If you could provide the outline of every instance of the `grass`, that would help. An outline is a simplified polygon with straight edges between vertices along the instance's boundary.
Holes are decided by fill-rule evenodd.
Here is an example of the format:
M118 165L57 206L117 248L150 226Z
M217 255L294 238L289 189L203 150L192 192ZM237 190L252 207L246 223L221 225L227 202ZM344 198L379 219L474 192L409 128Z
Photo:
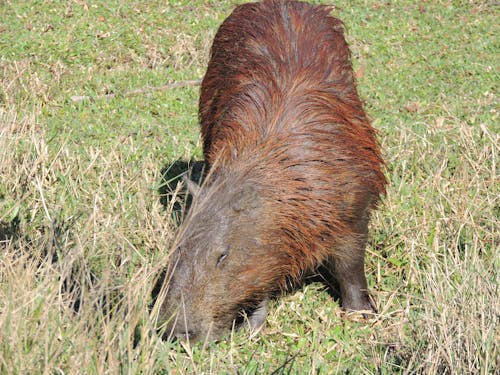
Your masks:
M0 373L40 373L354 373L486 373L498 372L500 343L498 159L499 143L498 110L498 5L490 1L385 2L362 0L336 2L334 13L346 23L355 69L360 72L359 90L380 133L390 184L381 209L374 215L367 259L368 282L381 314L370 324L344 318L339 307L318 284L309 285L272 303L265 329L254 338L242 331L219 343L192 346L161 341L154 332L154 315L149 316L150 292L160 268L165 264L176 226L172 213L175 196L162 201L163 170L175 162L202 158L197 118L198 87L188 87L134 96L121 95L135 88L163 85L167 82L201 78L206 67L210 43L218 26L235 5L232 1L123 2L7 1L0 3ZM115 92L116 98L73 103L72 95L97 96Z

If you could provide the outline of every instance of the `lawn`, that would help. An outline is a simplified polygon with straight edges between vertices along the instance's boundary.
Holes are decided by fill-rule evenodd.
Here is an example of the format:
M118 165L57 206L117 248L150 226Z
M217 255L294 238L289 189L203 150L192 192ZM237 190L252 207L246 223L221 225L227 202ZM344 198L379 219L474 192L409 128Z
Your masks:
M173 177L202 157L197 115L198 86L189 82L203 77L212 40L218 26L239 1L101 1L0 1L0 374L91 374L112 373L171 374L268 373L283 374L374 373L489 374L499 370L500 342L499 160L499 5L493 1L336 1L332 13L345 22L360 94L377 130L387 165L388 191L372 221L366 264L368 281L380 314L369 322L348 318L320 284L310 284L271 302L266 327L254 338L242 330L217 343L195 344L161 341L154 328L157 309L151 307L151 292L157 276L167 260L180 215L177 210L184 197ZM179 81L179 87L161 87Z

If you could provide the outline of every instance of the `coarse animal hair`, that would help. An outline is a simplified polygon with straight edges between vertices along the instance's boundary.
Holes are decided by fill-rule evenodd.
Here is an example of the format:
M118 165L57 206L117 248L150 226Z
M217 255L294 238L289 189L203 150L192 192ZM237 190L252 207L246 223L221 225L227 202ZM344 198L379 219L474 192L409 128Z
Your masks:
M185 334L191 339L220 337L243 315L258 317L249 324L254 328L262 324L266 300L274 293L300 281L323 264L332 268L340 284L344 307L355 310L369 309L363 265L369 215L384 192L386 181L382 171L383 163L376 138L358 95L342 22L330 15L331 8L294 1L269 0L238 6L220 27L214 39L208 68L202 83L199 107L204 157L210 172L194 199L194 204L178 235L178 244L170 262L167 298L162 307L162 315L175 335Z

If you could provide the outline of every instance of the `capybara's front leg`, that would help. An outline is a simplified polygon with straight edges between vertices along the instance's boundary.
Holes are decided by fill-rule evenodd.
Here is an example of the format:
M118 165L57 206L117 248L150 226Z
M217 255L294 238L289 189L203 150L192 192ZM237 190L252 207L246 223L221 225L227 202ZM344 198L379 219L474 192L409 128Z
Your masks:
M367 288L367 284L364 271L364 251L351 249L354 250L351 257L336 258L334 262L334 274L340 287L343 308L347 311L352 311L375 312L375 306L371 303L369 294Z
M339 284L344 311L351 311L376 312L376 308L372 302L368 291L364 268L364 258L366 245L368 237L368 219L367 215L362 215L361 219L353 225L351 234L345 236L339 248L334 256L333 269L335 278Z

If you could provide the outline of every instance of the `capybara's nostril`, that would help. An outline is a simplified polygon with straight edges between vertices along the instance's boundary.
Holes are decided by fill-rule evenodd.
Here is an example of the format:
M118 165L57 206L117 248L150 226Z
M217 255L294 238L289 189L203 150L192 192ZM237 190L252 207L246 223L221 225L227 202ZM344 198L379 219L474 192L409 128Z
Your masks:
M174 342L181 341L194 341L196 340L198 335L195 330L191 329L186 330L180 327L176 327L176 328L166 331L164 333L162 337L163 340Z
M192 340L196 338L196 333L192 330L187 330L184 334L185 338L188 340Z

